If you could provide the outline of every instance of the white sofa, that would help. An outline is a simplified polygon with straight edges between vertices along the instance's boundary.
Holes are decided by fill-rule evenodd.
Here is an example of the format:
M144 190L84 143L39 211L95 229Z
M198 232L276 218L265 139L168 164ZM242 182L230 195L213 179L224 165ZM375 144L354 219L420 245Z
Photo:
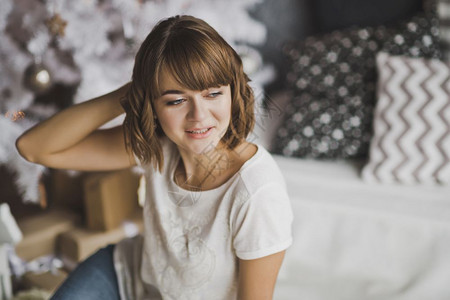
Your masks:
M294 243L288 250L280 272L274 296L275 300L357 300L370 299L421 300L425 299L450 300L450 186L416 186L369 184L360 179L360 171L364 162L343 160L332 161L292 158L274 155L285 177L295 216L293 227ZM261 126L255 128L256 142L270 148L270 141L282 116L269 115L259 119ZM286 95L279 95L275 101L282 106L287 99Z

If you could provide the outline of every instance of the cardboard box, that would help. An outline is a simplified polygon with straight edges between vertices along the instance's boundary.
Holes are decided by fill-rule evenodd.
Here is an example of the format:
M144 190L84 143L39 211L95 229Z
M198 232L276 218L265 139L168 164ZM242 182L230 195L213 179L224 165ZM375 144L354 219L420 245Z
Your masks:
M56 237L60 234L76 227L76 225L80 223L81 216L68 210L58 209L52 209L36 215L17 220L18 225L22 232L23 238L16 246L16 252L18 256L27 261L45 255L54 254L56 249Z
M116 171L87 174L84 180L84 197L86 224L87 228L94 230L100 230L107 231L118 227L123 221L131 216L138 208L138 197L139 175L132 172L130 168Z
M85 174L79 172L55 169L50 169L50 174L46 180L47 194L48 201L50 206L66 208L80 213L84 213L83 188L83 179ZM69 173L71 172L75 173L72 175Z
M21 284L22 283L23 287L28 288L39 288L47 291L53 294L56 290L64 281L67 278L68 274L64 269L58 269L56 274L54 274L49 271L42 273L37 273L29 272L23 275Z
M139 209L133 213L133 217L123 221L126 222L125 223L109 231L96 231L85 228L79 227L61 234L58 239L58 253L65 263L75 262L79 262L85 259L99 249L109 244L118 242L126 237L135 235L143 232L143 228L142 209Z

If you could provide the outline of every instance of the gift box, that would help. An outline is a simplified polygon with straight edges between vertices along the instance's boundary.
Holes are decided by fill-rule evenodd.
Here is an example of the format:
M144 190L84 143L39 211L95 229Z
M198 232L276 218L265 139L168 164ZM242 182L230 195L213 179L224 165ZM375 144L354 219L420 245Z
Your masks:
M21 258L28 261L44 255L55 254L56 237L60 234L71 229L75 228L75 226L81 224L81 217L80 215L68 210L55 208L43 212L33 216L31 216L17 220L17 223L23 235L23 239L15 246L16 254Z
M69 270L73 268L73 264L82 261L99 249L109 244L116 243L127 237L135 236L137 234L142 233L143 229L142 209L137 209L134 213L131 218L123 220L122 224L115 228L107 231L102 231L89 229L82 227L78 227L61 234L58 238L58 252L59 256L64 262L66 266Z
M107 231L118 227L123 221L131 216L138 209L138 197L139 175L132 172L131 168L108 172L87 173L84 179L84 196L86 225L88 229Z
M50 173L46 181L48 203L53 207L59 207L66 208L79 213L84 213L83 188L83 179L86 174L73 171L71 175L71 171L55 169L50 169Z
M52 294L56 291L56 290L62 283L66 279L68 274L64 269L58 269L53 272L48 271L43 273L39 273L29 272L23 275L21 283L24 288L37 288L45 290Z

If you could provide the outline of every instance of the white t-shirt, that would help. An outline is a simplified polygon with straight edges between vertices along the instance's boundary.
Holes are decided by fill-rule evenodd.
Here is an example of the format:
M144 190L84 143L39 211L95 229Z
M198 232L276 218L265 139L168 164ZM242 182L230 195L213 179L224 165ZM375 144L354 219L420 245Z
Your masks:
M179 151L174 143L165 138L163 143L164 169L162 175L150 165L143 165L147 181L146 200L144 206L144 235L121 241L115 246L114 259L122 299L221 299L237 299L238 258L246 260L260 258L287 249L292 243L291 227L293 216L283 176L275 162L266 149L259 145L256 153L226 182L215 189L198 192L189 191L179 187L173 180L175 169L180 159Z

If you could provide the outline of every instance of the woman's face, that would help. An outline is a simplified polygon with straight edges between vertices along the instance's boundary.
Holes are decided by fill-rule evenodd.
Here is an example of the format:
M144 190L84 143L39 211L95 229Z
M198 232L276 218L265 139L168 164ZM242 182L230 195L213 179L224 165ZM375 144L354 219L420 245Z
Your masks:
M217 146L228 128L231 117L231 91L230 86L211 87L202 91L193 91L180 86L170 74L169 72L161 72L160 81L162 96L155 100L154 106L159 123L167 137L177 144L180 150L192 154L199 154L211 150Z

